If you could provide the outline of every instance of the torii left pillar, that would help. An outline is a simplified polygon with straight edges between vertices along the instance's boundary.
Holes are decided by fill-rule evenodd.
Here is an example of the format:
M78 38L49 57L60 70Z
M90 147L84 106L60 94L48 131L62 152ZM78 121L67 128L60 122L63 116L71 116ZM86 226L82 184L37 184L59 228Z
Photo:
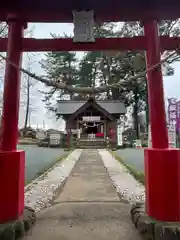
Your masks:
M11 16L8 20L8 35L7 56L10 62L14 63L17 67L13 67L9 62L6 62L5 77L4 86L3 109L2 119L1 124L1 134L0 157L0 223L4 223L18 219L22 215L24 208L24 183L25 161L25 155L24 151L17 151L16 149L18 138L18 121L19 115L20 93L20 72L18 68L16 68L21 66L22 57L21 54L21 47L23 35L24 30L25 26L24 22L19 21L15 16Z

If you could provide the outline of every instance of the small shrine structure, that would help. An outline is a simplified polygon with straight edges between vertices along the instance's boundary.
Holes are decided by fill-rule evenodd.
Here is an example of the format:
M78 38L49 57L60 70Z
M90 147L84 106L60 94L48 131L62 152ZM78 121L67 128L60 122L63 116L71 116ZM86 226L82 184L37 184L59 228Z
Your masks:
M116 148L117 144L117 128L118 122L121 116L122 116L126 113L125 104L118 100L112 101L114 100L97 100L97 101L91 98L86 101L66 100L62 100L58 101L57 111L56 112L57 116L62 116L66 123L66 132L75 135L78 143L83 147L85 145L90 147L94 142L94 146L99 147L105 147L106 138L109 137L111 141L111 145Z

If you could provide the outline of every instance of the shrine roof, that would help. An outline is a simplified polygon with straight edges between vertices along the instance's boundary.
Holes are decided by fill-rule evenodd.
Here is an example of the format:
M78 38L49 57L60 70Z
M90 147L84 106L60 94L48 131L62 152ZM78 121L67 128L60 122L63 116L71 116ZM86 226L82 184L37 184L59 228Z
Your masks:
M85 101L67 100L59 100L57 106L57 115L69 115L74 113L85 104L88 102L86 101ZM117 100L116 101L112 100L97 100L96 103L101 107L111 114L124 114L126 113L125 104Z
M72 10L94 10L95 18L104 21L129 21L146 19L150 18L157 19L174 19L180 17L180 0L158 0L154 1L142 0L105 0L101 1L93 0L68 0L64 1L54 0L33 0L29 1L21 0L0 0L0 21L6 20L8 13L16 13L20 15L24 20L31 22L72 22Z

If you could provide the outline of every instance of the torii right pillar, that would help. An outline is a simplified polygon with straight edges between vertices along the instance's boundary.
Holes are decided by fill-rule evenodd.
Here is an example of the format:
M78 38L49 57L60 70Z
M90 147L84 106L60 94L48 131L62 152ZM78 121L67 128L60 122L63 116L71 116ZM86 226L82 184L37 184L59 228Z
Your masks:
M168 135L166 118L164 98L163 82L161 66L158 66L157 68L148 72L148 86L149 104L150 122L151 126L152 148L145 149L145 167L146 201L146 211L149 216L157 220L164 221L171 221L175 222L180 220L180 149L173 149L169 148L168 139ZM144 22L144 31L146 39L147 49L146 55L148 68L160 62L160 58L161 52L159 35L158 22L155 20L152 20Z

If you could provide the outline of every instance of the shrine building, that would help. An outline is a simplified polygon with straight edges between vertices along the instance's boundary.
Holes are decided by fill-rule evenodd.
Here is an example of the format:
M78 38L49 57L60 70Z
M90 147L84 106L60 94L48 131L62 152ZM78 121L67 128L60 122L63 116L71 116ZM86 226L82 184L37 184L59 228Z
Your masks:
M56 116L62 116L66 123L66 132L75 135L81 144L88 144L91 139L91 145L94 140L94 144L99 145L100 141L102 146L105 141L106 137L110 137L112 142L113 146L117 146L117 129L118 121L126 112L124 103L118 100L98 100L90 99L86 101L66 100L62 100L58 101Z

